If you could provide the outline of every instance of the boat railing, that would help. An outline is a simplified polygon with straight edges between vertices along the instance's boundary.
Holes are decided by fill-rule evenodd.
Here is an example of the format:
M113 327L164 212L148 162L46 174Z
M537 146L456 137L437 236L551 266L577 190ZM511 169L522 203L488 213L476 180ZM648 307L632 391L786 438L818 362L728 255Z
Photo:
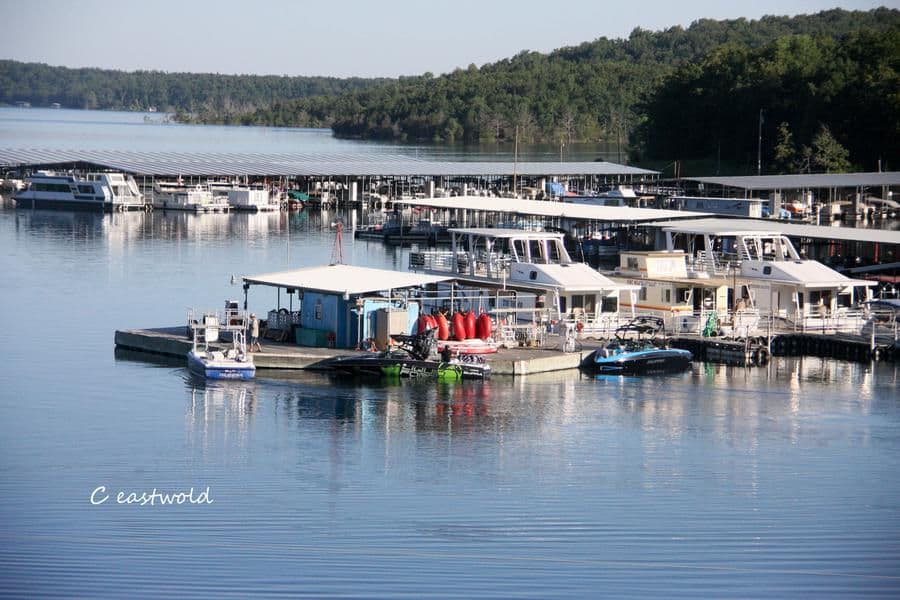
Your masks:
M739 262L736 255L719 253L705 250L701 250L694 256L688 256L686 259L686 268L689 275L701 275L705 277L716 278L725 278L730 276L733 270L739 267Z
M441 250L410 252L409 264L410 270L431 272L448 273L486 278L493 278L500 279L509 274L509 257L501 254L483 252L475 253L474 258L470 253Z
M614 335L617 330L634 318L631 312L586 312L576 309L563 317L560 322L563 327L568 326L573 327L578 337L593 337L608 338ZM560 332L565 331L561 327Z
M788 317L787 322L792 325L795 331L805 333L841 333L860 334L872 316L868 312L862 309L856 309L841 307L832 312L823 311L818 314L809 314L793 319Z
M551 321L551 310L547 308L494 308L489 313L495 323L494 339L499 344L506 347L525 346L543 346L548 332L548 325Z

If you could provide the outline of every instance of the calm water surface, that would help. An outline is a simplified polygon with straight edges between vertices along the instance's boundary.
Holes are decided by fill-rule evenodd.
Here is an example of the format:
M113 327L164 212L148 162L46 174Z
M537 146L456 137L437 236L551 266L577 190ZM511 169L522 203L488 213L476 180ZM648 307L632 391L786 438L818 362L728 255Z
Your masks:
M0 371L0 595L25 597L296 596L391 597L897 597L900 593L900 405L898 367L811 359L775 361L766 368L740 369L698 364L688 375L664 378L591 380L572 372L466 384L361 384L316 374L263 373L253 382L209 384L190 378L180 361L152 360L112 349L115 328L182 324L188 307L217 307L242 293L229 276L319 264L331 258L333 214L310 213L265 215L97 214L18 210L5 201L0 208L0 342L6 367ZM208 489L212 504L172 506L118 505L116 492L187 491ZM405 268L405 257L378 244L346 241L344 256L355 264ZM118 125L106 122L85 127L101 136L117 136ZM263 313L275 300L251 291L251 308ZM112 496L107 503L91 505L91 492L103 485Z

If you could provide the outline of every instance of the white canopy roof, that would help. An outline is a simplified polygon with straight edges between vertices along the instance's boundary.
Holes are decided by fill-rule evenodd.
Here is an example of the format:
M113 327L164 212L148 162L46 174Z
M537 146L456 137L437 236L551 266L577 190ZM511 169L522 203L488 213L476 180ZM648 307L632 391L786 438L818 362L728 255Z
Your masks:
M669 231L677 231L701 234L707 233L719 235L733 235L737 232L746 233L750 232L763 233L779 232L789 236L817 239L826 239L894 244L900 244L900 232L883 229L868 229L848 227L835 227L787 223L769 220L711 218L676 222L661 222L649 224L661 227Z
M243 276L244 283L288 288L319 291L338 294L360 295L437 283L451 279L446 277L380 269L340 264L333 264L264 274Z
M395 204L401 203L416 206L451 209L476 210L548 217L617 222L649 221L657 219L702 217L709 213L642 208L599 206L585 204L553 201L541 201L506 198L461 196L448 198L433 198L402 200L394 200Z

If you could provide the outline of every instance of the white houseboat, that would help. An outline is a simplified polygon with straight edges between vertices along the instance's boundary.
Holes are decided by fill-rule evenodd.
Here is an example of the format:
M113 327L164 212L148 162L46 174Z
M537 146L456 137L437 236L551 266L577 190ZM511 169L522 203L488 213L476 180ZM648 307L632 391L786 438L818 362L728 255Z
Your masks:
M432 274L449 275L462 284L477 288L487 288L519 291L514 309L526 311L541 309L542 318L570 323L586 334L607 335L635 315L630 307L620 312L619 296L637 290L637 286L615 282L585 264L572 261L564 245L563 233L530 231L514 229L472 228L450 228L451 250L412 251L410 255L410 269Z
M268 189L262 189L241 187L227 190L227 202L232 209L246 211L271 211L276 210L280 207L277 199L273 198Z
M866 321L862 303L869 299L874 282L851 279L816 261L804 259L785 235L776 231L729 231L700 226L673 226L665 228L666 250L645 252L622 251L616 275L620 281L642 287L635 305L640 311L665 317L668 327L676 331L701 331L711 325L710 315L715 315L715 321L741 335L750 335L762 328L764 320L771 318L783 325L803 330L859 332Z
M229 210L229 204L224 197L214 195L208 187L200 184L190 186L167 184L157 184L154 186L152 203L155 208L166 210L181 210L197 212L220 212Z
M18 207L38 208L43 207L83 208L114 210L140 209L144 207L145 200L132 176L114 172L88 173L84 175L68 174L59 174L51 172L39 172L27 178L25 188L15 194L14 198Z

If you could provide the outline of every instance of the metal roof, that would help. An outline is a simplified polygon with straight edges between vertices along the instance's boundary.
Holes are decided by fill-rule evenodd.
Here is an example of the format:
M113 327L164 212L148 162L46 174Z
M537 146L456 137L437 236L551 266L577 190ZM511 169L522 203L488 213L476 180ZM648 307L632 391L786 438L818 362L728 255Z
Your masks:
M686 179L706 184L720 185L748 190L817 189L828 188L846 188L892 186L900 185L900 172L868 172L866 173L814 174L752 176L716 177L691 177Z
M703 216L709 213L626 207L595 206L584 204L553 201L540 201L504 198L468 196L458 197L393 200L394 204L398 203L419 206L448 209L475 210L557 218L618 222L630 222L647 221L668 218L690 218Z
M387 270L340 264L333 264L264 274L242 276L243 281L247 283L277 287L321 291L326 293L356 295L376 293L389 290L400 289L448 281L449 277L427 275L411 272Z
M716 233L722 235L732 235L736 232L779 232L789 236L817 239L895 244L900 244L900 231L793 224L767 220L708 218L673 222L669 221L661 221L649 224L671 230L675 230L693 233Z
M520 229L508 228L450 228L449 231L457 234L497 238L497 239L510 238L540 239L555 238L562 238L565 234L561 232L554 232L532 231Z
M656 176L659 172L606 162L454 162L426 160L404 156L372 153L317 154L303 153L262 154L258 153L150 152L104 150L0 149L0 165L10 168L74 163L81 162L140 175L172 175L195 176L215 175L302 176L508 176L515 174L522 176L588 175L604 176Z

